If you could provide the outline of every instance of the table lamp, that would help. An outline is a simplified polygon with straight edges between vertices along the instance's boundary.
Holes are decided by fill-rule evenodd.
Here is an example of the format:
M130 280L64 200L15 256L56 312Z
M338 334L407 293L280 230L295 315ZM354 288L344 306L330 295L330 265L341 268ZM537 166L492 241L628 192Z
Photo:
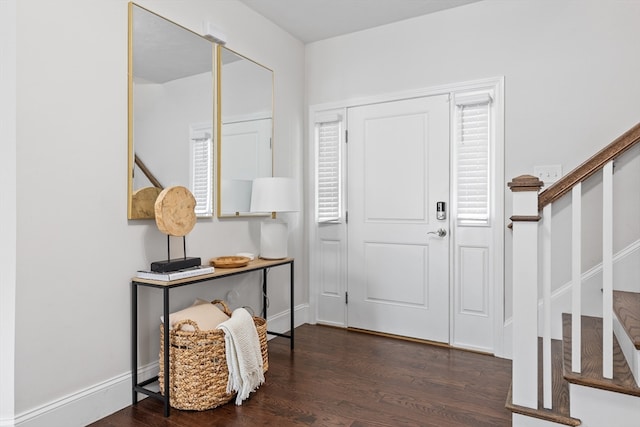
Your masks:
M257 213L271 213L271 217L261 223L260 257L266 259L281 259L287 257L288 228L287 223L275 217L277 212L294 212L299 210L299 198L295 182L292 178L278 177L264 177L254 179L252 189L250 211Z

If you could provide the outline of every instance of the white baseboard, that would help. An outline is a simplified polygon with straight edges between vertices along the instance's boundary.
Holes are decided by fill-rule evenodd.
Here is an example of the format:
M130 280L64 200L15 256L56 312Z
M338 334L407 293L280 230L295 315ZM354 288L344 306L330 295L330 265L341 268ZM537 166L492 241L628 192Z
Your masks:
M550 421L524 415L515 413L512 413L512 427L566 427L566 425L557 423Z
M121 409L131 404L131 374L128 372L103 382L96 384L78 392L71 394L60 399L22 413L18 415L12 423L17 427L62 427L83 426L96 421ZM140 382L158 374L158 362L140 368L139 373Z
M342 322L334 322L322 320L323 321L316 321L316 324L321 325L328 326L345 329L349 327L344 323Z
M17 415L15 419L3 419L0 427L65 427L84 426L91 423L131 405L132 393L131 373L127 372L57 400ZM268 317L268 329L275 332L284 333L290 330L290 311L289 310ZM295 327L299 326L307 322L309 313L309 307L306 303L295 307ZM158 375L158 361L140 368L139 373L139 381L143 381ZM139 395L139 399L146 397L143 395Z
M267 330L280 333L285 333L289 331L290 327L290 310L285 311L272 316L268 316L267 323ZM309 314L309 304L301 304L294 308L295 315L294 318L294 325L297 327L308 322ZM270 334L269 339L275 338L276 337Z
M630 395L603 390L575 384L570 384L570 410L571 416L580 419L583 427L613 426L618 427L636 427L640 418L640 398Z
M582 427L600 427L604 426L627 427L637 426L640 415L640 398L633 396L574 384L570 384L570 416L582 420ZM562 427L563 425L557 423L513 413L512 422L513 427Z

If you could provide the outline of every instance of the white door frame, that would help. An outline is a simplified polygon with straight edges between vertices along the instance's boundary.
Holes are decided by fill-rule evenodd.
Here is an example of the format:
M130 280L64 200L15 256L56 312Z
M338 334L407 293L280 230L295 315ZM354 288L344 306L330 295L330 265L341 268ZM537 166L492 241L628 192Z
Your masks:
M496 167L494 171L495 177L492 190L494 195L495 217L498 231L493 237L495 278L491 300L494 310L494 355L501 357L508 353L505 348L504 325L504 229L506 225L504 207L504 76L444 85L422 89L365 97L309 106L308 124L307 165L315 165L314 122L315 115L324 111L411 98L445 94L453 95L457 93L481 90L491 88L495 96L494 102L495 116L495 130L496 148L493 154ZM307 246L309 255L309 281L310 323L326 323L336 326L346 326L346 317L342 322L338 321L325 322L317 317L318 273L318 266L314 259L316 253L317 225L315 221L315 183L314 168L309 166L306 183L306 194L311 195L306 200L305 208L308 240ZM452 188L450 194L455 198L455 189ZM453 293L453 287L450 283L450 288ZM453 313L452 305L449 313ZM451 264L453 270L453 256ZM453 274L449 278L453 281ZM451 250L455 247L452 243ZM453 304L453 296L450 303ZM449 324L454 327L453 322Z

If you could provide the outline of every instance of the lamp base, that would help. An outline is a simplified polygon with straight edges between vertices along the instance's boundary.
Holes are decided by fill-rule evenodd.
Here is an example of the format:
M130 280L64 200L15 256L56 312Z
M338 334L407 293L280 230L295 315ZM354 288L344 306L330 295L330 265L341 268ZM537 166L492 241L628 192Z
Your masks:
M267 259L282 259L287 257L288 229L287 223L277 219L267 219L261 223L260 258Z

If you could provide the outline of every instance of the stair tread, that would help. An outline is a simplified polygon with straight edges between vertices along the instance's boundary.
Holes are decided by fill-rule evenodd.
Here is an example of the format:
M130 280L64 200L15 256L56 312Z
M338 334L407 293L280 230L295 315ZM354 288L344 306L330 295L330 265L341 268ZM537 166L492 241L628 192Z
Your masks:
M613 304L614 310L620 322L634 345L636 349L640 350L640 293L621 291L613 291Z
M582 316L581 323L582 344L581 348L582 362L581 373L571 372L571 314L563 313L564 378L571 383L617 392L640 397L640 388L636 383L615 336L613 338L614 347L613 352L613 378L609 379L602 376L603 367L602 360L602 319L589 316Z
M553 410L549 410L542 407L535 409L530 408L513 404L512 401L512 389L510 386L505 407L512 412L527 416L560 424L571 426L581 426L581 420L564 415Z
M563 364L562 341L558 340L551 340L552 366L552 409L548 409L544 408L543 399L543 394L542 347L543 349L542 339L538 339L538 346L538 408L534 409L512 404L512 390L510 388L505 407L513 412L569 426L577 426L581 425L581 420L570 417L569 387L568 383L563 376Z

